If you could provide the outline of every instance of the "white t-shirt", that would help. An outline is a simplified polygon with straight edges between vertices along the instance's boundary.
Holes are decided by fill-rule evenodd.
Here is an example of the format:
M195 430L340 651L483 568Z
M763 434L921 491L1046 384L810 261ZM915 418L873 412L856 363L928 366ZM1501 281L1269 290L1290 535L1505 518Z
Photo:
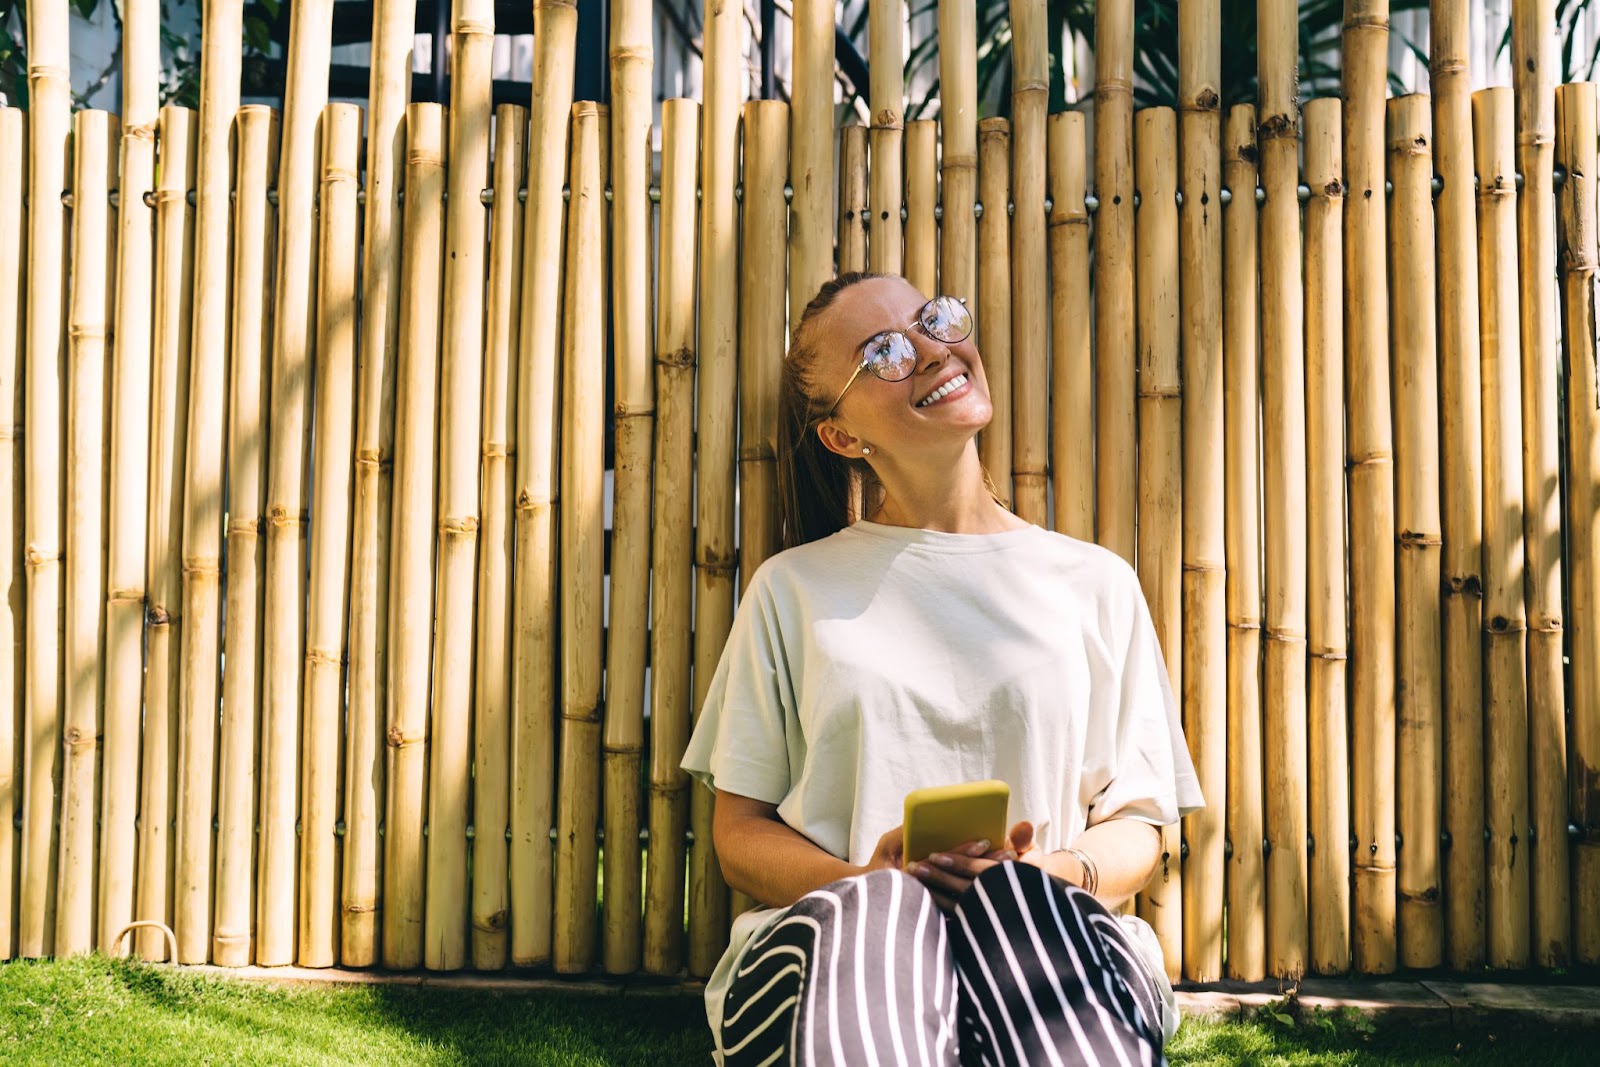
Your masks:
M904 796L912 789L995 778L1009 783L1008 822L1029 819L1045 852L1066 848L1086 827L1117 816L1165 826L1204 806L1158 642L1135 572L1111 551L1033 526L992 534L950 534L860 521L829 537L779 553L752 576L683 760L683 768L708 786L776 805L784 822L826 851L855 865L866 864L882 834L902 823ZM783 912L761 908L737 917L729 947L706 989L708 1015L719 1038L722 1001L744 947ZM1171 1000L1154 935L1144 923L1125 916L1129 934L1148 956L1158 985Z

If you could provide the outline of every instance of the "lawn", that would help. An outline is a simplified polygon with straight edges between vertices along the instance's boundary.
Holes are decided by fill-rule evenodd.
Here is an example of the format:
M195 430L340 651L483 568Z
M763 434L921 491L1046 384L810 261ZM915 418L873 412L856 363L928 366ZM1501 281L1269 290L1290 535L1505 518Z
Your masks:
M59 962L16 962L0 965L0 1062L65 1067L81 1064L429 1064L664 1065L709 1063L709 1040L697 999L667 995L598 996L551 993L509 994L389 985L286 988L93 958ZM1187 1023L1170 1052L1173 1065L1288 1065L1316 1067L1350 1064L1591 1064L1594 1056L1581 1037L1552 1034L1452 1034L1437 1029L1369 1033L1366 1024L1343 1018L1295 1028L1267 1020L1228 1024Z

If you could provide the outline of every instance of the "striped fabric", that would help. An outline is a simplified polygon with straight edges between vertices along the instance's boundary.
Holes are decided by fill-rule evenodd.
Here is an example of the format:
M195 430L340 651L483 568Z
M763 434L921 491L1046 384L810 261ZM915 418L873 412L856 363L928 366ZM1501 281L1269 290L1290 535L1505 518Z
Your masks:
M803 897L750 948L725 1000L721 1044L727 1065L787 1064L862 1067L977 1065L1150 1067L1163 1062L1158 995L1148 969L1114 917L1094 898L1030 865L1004 862L981 875L947 918L921 883L900 871L882 870L832 883Z

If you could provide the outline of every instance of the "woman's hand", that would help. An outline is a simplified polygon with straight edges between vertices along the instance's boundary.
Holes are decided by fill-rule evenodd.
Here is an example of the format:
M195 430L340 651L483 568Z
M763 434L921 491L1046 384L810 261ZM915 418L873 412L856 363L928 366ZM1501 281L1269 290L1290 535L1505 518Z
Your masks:
M952 911L957 901L978 875L1001 862L1020 859L1036 864L1042 856L1034 840L1032 823L1024 821L1013 826L1006 841L998 848L991 849L991 843L985 841L971 842L945 852L932 854L925 860L911 866L908 871L928 887L939 907L946 912Z
M903 826L898 826L881 836L871 858L862 870L862 874L879 869L897 869L903 867Z

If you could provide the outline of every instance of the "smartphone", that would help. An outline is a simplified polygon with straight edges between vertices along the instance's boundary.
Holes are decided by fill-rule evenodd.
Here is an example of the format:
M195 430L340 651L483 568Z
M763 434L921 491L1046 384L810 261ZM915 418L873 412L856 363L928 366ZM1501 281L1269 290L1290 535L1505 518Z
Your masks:
M911 791L905 797L903 831L903 863L907 865L925 859L932 853L946 851L969 842L987 839L993 848L1001 848L1006 838L1009 788L1004 781L987 780Z

